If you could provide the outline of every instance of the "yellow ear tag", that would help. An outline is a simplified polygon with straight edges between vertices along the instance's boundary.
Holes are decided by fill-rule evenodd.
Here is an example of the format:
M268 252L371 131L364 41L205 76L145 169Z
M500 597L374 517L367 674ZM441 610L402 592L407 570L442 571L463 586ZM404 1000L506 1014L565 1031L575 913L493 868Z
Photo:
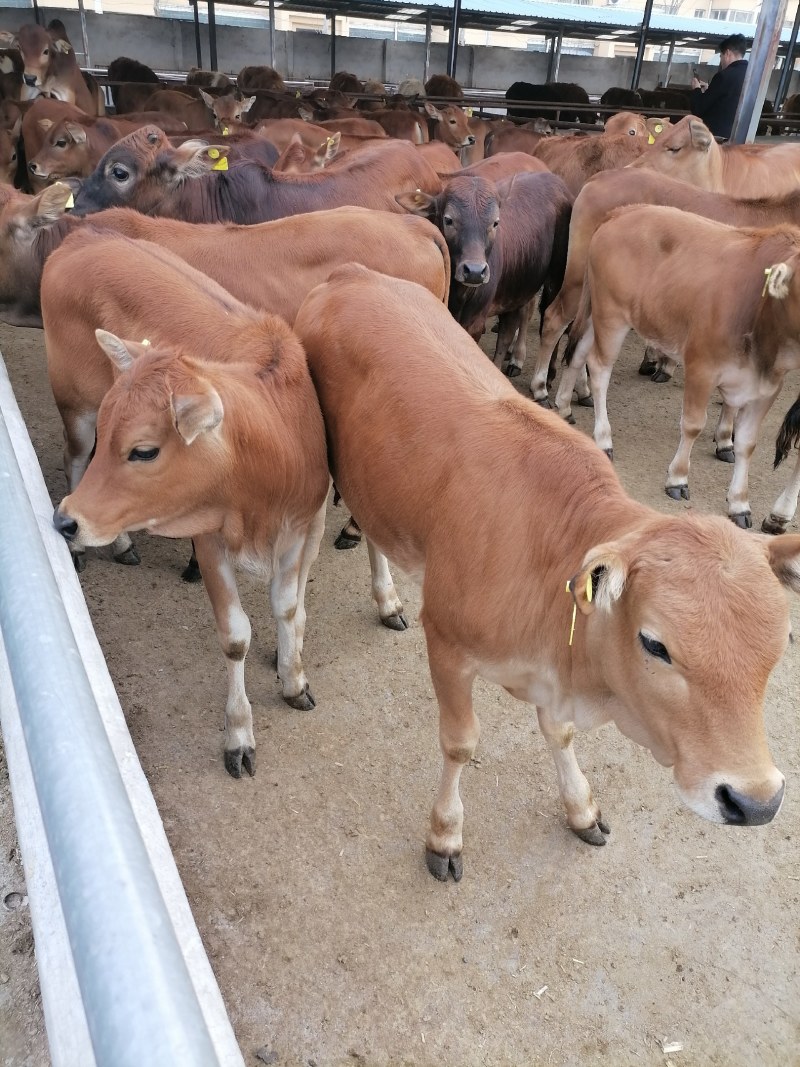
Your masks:
M326 144L328 148L332 147L334 143L334 138L332 137L328 137L326 141Z
M221 132L223 136L229 136L230 131L228 127L226 126L224 127L223 127Z
M143 347L151 347L151 343L147 338L143 339L141 343Z
M573 596L573 608L569 639L569 647L572 647L576 621L577 607L577 603ZM567 593L572 594L571 582L567 580L566 587Z
M764 284L762 290L762 297L766 296L770 278L772 271L772 267L764 269L765 279Z
M587 602L591 603L593 598L593 586L591 574L587 578L586 587L585 591Z
M659 123L654 126L656 133L660 134L663 130L663 124Z
M473 109L474 108L468 107L464 109L466 116L472 118L473 116Z
M296 94L296 98L301 98L301 94L300 90L297 90L295 96Z
M74 197L71 192L64 206L65 210L70 209L74 207Z
M219 150L215 148L209 148L207 153L208 157L215 160L219 158L220 154Z
M652 134L648 134L648 144L652 144L655 142L655 138Z
M217 171L228 171L228 158L223 156L216 162L212 168L212 170Z

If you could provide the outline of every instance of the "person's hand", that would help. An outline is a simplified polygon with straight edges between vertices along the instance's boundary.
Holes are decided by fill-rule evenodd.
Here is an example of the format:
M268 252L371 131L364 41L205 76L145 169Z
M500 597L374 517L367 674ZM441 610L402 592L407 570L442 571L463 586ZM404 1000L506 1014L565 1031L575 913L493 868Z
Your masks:
M691 85L693 89L701 89L704 93L708 87L708 83L700 80L695 76L693 76Z

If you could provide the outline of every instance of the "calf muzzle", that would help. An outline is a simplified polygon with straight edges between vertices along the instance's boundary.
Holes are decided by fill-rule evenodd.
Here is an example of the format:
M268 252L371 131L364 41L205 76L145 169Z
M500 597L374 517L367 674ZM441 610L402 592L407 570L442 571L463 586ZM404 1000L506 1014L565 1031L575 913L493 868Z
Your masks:
M765 802L748 796L723 783L719 785L715 791L715 797L725 824L754 826L769 823L780 809L784 797L785 781L774 796Z
M37 83L37 75L32 75L25 73L23 77L25 84L29 87L35 87Z
M53 521L56 530L68 541L74 540L78 532L78 522L64 513L57 507L54 512Z
M488 263L484 262L468 263L470 262L461 262L458 266L456 273L456 280L466 285L472 285L476 286L484 284L489 280L489 268Z

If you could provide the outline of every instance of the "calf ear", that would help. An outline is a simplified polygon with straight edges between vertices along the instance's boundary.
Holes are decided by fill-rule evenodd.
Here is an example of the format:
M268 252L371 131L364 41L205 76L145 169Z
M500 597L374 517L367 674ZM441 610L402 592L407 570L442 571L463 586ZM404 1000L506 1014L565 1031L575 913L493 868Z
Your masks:
M782 535L784 536L765 538L765 546L769 564L781 583L796 593L800 593L800 535Z
M299 134L294 133L290 142L272 166L273 171L280 173L284 173L302 168L306 161L306 151L303 145Z
M0 31L0 47L4 48L13 49L18 47L17 35L11 31Z
M690 120L689 125L690 139L692 144L697 147L707 151L714 142L714 138L710 131L700 119L697 118Z
M77 124L66 120L65 124L65 128L76 144L85 144L87 140L87 135L85 129Z
M55 50L64 54L68 54L73 52L73 48L69 42L60 38L53 41L52 46Z
M214 109L214 98L201 89L200 88L199 93L201 98L208 108L213 111Z
M256 96L252 96L246 97L242 100L241 113L244 114L249 111L252 106L256 100Z
M782 300L789 296L790 284L794 272L792 266L782 261L766 269L765 273L766 277L765 286L766 293L775 299Z
M439 109L429 101L425 101L423 106L426 113L430 118L436 121L442 121L443 116Z
M188 446L201 434L209 432L221 424L224 413L223 406L218 393L209 385L202 393L183 395L172 394L171 401L173 420L176 430Z
M119 371L123 372L128 370L139 356L150 348L150 341L135 342L128 340L123 340L111 332L97 328L94 333L98 344L109 357Z
M313 158L316 167L323 167L334 159L338 155L340 146L341 136L341 132L336 132L322 143L316 151Z
M416 189L414 192L397 194L395 197L396 202L407 211L428 218L433 217L435 213L436 197Z
M211 170L227 170L227 158L231 147L220 145L209 145L192 139L175 149L172 160L177 180L182 180L202 177Z
M302 105L298 107L298 114L300 118L307 122L313 122L314 118L314 114L313 110L307 108Z
M55 222L62 217L73 195L71 189L63 183L54 183L35 196L26 198L14 221L16 225L32 230Z
M614 603L621 597L627 580L628 570L628 562L624 538L622 540L599 545L590 550L585 557L580 571L569 581L568 586L580 611L586 616L596 609L610 613Z

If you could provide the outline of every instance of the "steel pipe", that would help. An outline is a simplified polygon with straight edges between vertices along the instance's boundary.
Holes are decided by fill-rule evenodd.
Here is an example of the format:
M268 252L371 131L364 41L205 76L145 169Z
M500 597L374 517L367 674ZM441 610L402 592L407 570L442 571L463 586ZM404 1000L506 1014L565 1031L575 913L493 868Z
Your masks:
M788 0L763 0L756 28L748 66L729 142L739 144L752 141L755 136L769 82L774 66Z

